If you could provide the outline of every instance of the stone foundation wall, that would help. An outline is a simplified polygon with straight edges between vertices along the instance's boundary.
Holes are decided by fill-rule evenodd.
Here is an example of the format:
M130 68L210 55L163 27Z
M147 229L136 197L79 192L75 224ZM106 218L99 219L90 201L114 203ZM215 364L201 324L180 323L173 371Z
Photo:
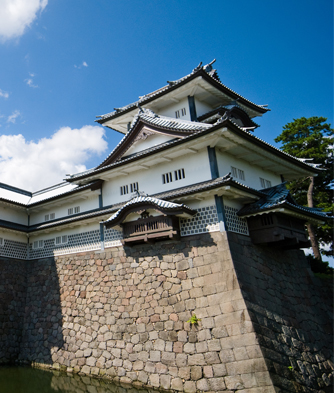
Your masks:
M154 245L140 245L130 248L113 248L104 252L86 253L57 257L54 262L50 260L35 261L29 273L29 285L24 326L25 334L20 358L57 367L65 366L68 371L81 372L92 375L106 375L123 382L188 392L218 392L223 391L272 392L272 384L234 270L225 234L215 233L190 237L174 242L161 242ZM188 321L194 312L200 320L198 325L191 325Z
M178 241L165 241L150 245L138 245L130 248L116 247L100 252L87 252L31 261L22 264L21 271L10 259L3 264L6 280L1 295L9 306L2 311L7 334L2 333L2 342L9 343L10 320L23 321L16 334L13 343L17 342L13 356L21 360L96 376L106 376L123 383L187 392L238 392L242 393L307 392L327 392L331 383L331 363L329 359L331 344L329 289L308 270L305 259L300 252L284 252L253 246L247 236L218 232L186 237ZM14 288L14 278L18 271L22 286ZM194 313L199 320L197 325L188 322ZM7 291L6 287L14 289L10 298Z
M229 233L229 244L237 276L267 366L274 384L282 392L333 392L333 310L332 306L333 296L333 281L316 278L310 269L307 261L302 251L290 251L286 252L265 247L257 247L253 245L248 237L240 235Z
M16 361L19 355L23 327L22 323L24 315L26 295L26 262L18 260L0 257L0 344L0 363L10 363Z

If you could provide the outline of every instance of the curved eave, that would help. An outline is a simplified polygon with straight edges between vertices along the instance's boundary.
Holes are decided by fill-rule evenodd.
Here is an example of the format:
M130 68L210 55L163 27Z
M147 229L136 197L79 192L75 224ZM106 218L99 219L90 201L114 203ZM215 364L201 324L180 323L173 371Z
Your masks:
M196 215L196 211L193 210L185 206L181 206L170 208L165 208L153 203L143 202L138 202L138 203L130 205L120 209L120 211L114 219L110 219L103 222L106 228L110 228L121 224L126 218L130 214L139 210L154 210L162 214L167 215L173 215L178 216L186 214L188 216Z
M237 214L241 217L245 218L255 216L272 213L281 213L289 215L294 216L305 221L317 224L323 224L326 220L330 218L322 215L318 215L314 213L306 211L302 207L298 207L285 202L266 208L256 211L251 212L244 214Z
M113 113L107 117L103 117L100 119L96 119L95 121L102 125L107 122L111 120L115 119L133 111L137 108L137 104L140 103L142 106L151 102L167 94L176 90L182 86L199 77L201 77L207 82L220 91L224 94L229 96L233 100L238 99L238 103L244 106L261 115L271 110L260 106L248 100L242 96L227 87L220 82L215 79L202 69L197 71L184 78L179 82L171 86L166 85L166 86L158 90L156 94L150 92L151 95L146 98L131 104L123 110ZM107 116L106 114L101 116Z
M143 160L154 155L161 155L161 153L169 149L175 149L179 148L183 145L190 144L185 149L196 149L193 143L194 139L207 138L207 143L212 147L221 145L225 150L226 146L223 138L229 139L239 150L239 154L242 145L256 155L262 155L264 160L272 160L272 169L268 169L274 171L276 165L288 163L294 167L300 169L299 177L318 173L322 170L313 167L284 152L251 134L236 125L228 119L218 123L206 130L197 132L178 140L171 141L165 144L147 150L132 157L126 158L108 165L100 166L91 172L72 177L67 179L68 182L80 182L84 180L91 181L95 179L102 174L113 169L119 168L143 159ZM248 146L244 142L250 143ZM149 164L147 161L145 165ZM245 157L243 159L247 160Z

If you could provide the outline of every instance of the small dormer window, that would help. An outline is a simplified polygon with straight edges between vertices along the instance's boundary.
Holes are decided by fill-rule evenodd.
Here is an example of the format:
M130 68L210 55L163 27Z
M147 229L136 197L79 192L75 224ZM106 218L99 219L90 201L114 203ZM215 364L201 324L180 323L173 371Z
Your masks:
M244 171L238 168L231 166L231 170L232 174L233 177L241 180L245 180L245 176Z
M74 213L77 214L75 213L80 213L80 206L78 206L74 208Z
M181 111L181 115L184 116L186 115L186 108L182 108Z
M175 116L176 118L180 118L180 111L178 110L176 111L175 112Z

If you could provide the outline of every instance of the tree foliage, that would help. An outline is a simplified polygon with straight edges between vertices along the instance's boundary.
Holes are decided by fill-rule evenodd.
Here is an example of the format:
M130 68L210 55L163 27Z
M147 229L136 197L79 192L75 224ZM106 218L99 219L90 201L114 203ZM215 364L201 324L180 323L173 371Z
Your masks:
M322 169L321 173L314 177L313 202L313 207L321 208L325 211L330 212L333 216L333 189L334 185L333 180L333 130L330 124L325 123L327 119L323 117L315 117L307 118L303 117L285 125L282 132L274 141L282 143L282 150L296 157L304 159L313 159L309 163L318 165ZM319 243L323 246L330 244L331 248L330 250L322 248L321 253L328 256L333 254L333 220L329 219L322 225L315 228L315 234ZM288 187L299 205L309 206L307 195L311 180L311 176L288 183Z

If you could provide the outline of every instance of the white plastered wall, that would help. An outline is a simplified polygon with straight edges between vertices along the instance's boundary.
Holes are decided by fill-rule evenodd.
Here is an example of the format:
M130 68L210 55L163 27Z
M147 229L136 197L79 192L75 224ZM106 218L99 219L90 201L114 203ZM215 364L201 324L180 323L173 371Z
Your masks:
M195 102L197 118L198 117L202 115L207 113L216 108L211 107L207 104L202 102L197 99L196 100L196 95L195 98Z
M106 181L103 186L103 202L104 206L127 201L131 199L130 184L138 182L139 186L139 190L144 192L150 195L194 184L211 179L211 174L207 150L204 149L196 153L191 153L177 158L170 162L159 164L146 170L139 170L126 176L120 176L110 181ZM185 172L185 178L165 184L162 181L162 175L171 171L174 177L174 171L183 168ZM120 195L120 186L129 185L129 194L124 195Z
M29 242L32 243L37 240L45 240L43 241L54 239L59 236L62 236L67 235L67 236L80 234L81 233L88 232L101 229L100 228L99 223L93 223L85 225L80 225L80 222L78 225L72 228L62 228L59 230L54 229L50 232L46 233L45 232L41 233L31 234Z
M187 97L178 102L169 106L165 107L162 108L156 111L157 114L168 117L175 118L176 116L175 111L179 111L180 116L179 118L183 120L190 120L190 113L188 99ZM186 113L183 117L181 111L182 107L186 109Z
M0 229L0 238L17 242L23 243L27 243L28 241L27 237L26 235L22 233L14 232L6 230Z
M68 209L73 207L73 214L74 212L74 207L80 206L80 213L98 208L99 206L99 196L95 193L87 199L80 198L79 193L76 198L74 197L68 200L60 206L57 206L57 201L54 202L54 204L48 204L41 208L43 209L36 212L32 211L30 214L30 226L38 223L45 222L45 214L55 213L55 219L63 217L68 217Z
M272 186L279 184L281 181L280 176L277 175L267 170L265 170L258 166L252 166L247 162L241 159L238 159L233 156L226 153L223 153L216 149L216 155L218 163L219 175L223 176L231 172L231 166L243 170L245 175L245 181L238 178L234 178L234 180L253 188L258 190L262 188L260 181L260 177L270 181Z
M27 212L23 209L18 209L14 207L6 206L0 206L0 219L3 220L8 221L19 224L26 225L28 224L28 217Z

